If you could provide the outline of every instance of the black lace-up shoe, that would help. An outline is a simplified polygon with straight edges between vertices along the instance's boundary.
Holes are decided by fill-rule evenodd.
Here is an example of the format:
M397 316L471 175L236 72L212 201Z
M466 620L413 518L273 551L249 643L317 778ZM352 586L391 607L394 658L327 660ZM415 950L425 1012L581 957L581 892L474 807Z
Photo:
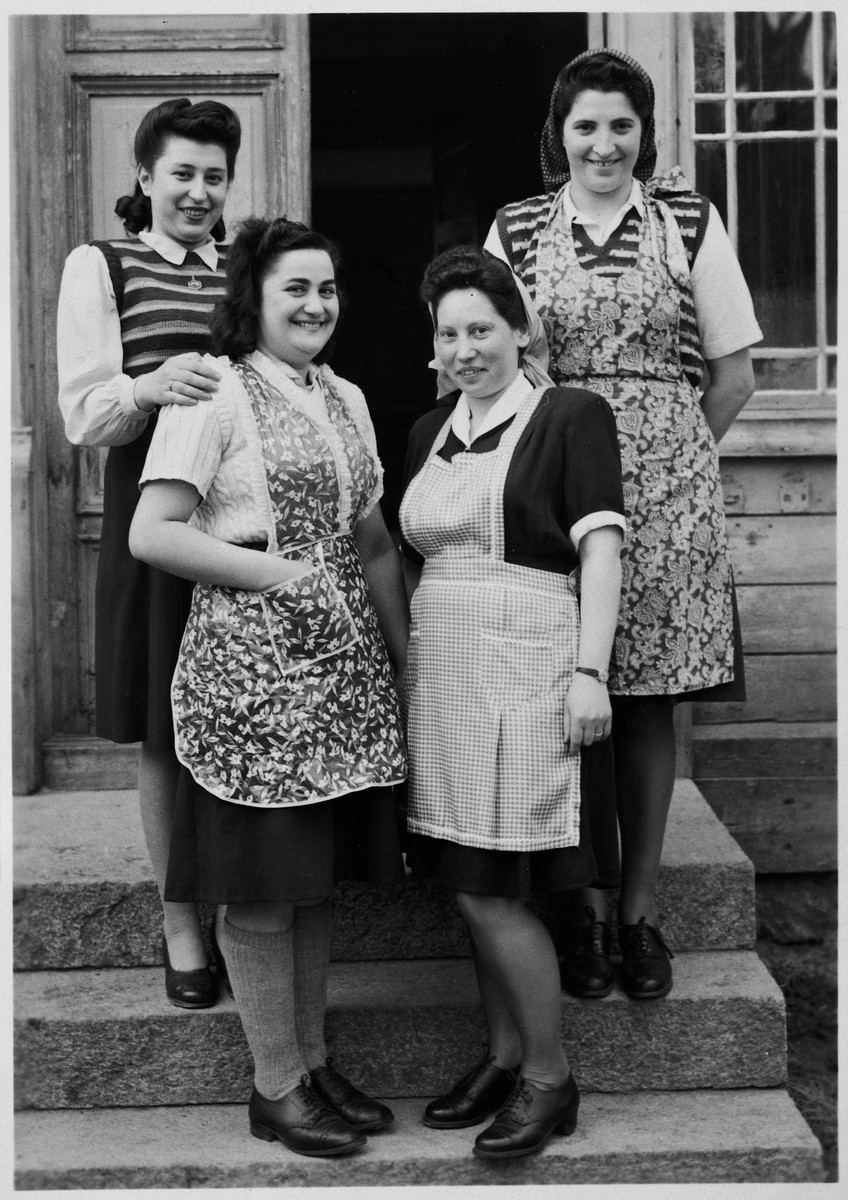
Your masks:
M490 1126L477 1137L474 1146L474 1154L482 1158L501 1159L524 1156L540 1151L555 1133L570 1135L576 1127L580 1096L574 1077L570 1075L562 1087L545 1091L524 1078L519 1078L514 1090Z
M608 923L596 920L595 910L588 905L584 911L589 920L579 926L573 951L561 964L561 980L563 988L574 996L582 998L602 998L610 994L614 979L614 969L610 958L611 942L611 930Z
M280 1140L288 1149L301 1155L319 1157L346 1154L364 1145L367 1140L364 1134L354 1129L320 1100L309 1085L309 1075L304 1075L301 1083L278 1100L267 1100L254 1087L249 1103L250 1130L253 1136L266 1141Z
M431 1101L424 1110L423 1123L429 1127L439 1129L465 1128L479 1123L498 1110L513 1090L516 1080L515 1071L498 1067L488 1053L487 1047L487 1056L458 1081L448 1093Z
M321 1101L341 1117L353 1128L360 1131L375 1131L386 1127L394 1121L394 1114L387 1106L365 1095L336 1070L332 1058L327 1058L325 1066L314 1069L310 1074L310 1082L313 1090Z
M636 925L627 925L619 928L619 938L622 954L622 981L624 989L629 997L639 1000L660 998L668 994L672 987L672 973L670 961L674 956L662 939L657 929L645 923L645 918L641 917Z

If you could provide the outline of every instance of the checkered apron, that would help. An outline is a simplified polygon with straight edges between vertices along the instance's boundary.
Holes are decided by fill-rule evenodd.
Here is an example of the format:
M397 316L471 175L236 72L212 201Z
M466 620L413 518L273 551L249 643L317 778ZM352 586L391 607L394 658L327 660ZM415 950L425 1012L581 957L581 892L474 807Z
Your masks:
M411 608L412 626L404 690L407 709L410 768L408 827L412 832L465 845L504 851L533 851L579 844L580 756L567 754L563 734L566 695L576 663L579 625L575 578L504 562L503 490L512 454L544 390L540 387L528 395L495 451L481 454L459 453L449 463L437 456L451 426L449 420L440 432L426 462L407 488L399 514L404 538L426 558Z

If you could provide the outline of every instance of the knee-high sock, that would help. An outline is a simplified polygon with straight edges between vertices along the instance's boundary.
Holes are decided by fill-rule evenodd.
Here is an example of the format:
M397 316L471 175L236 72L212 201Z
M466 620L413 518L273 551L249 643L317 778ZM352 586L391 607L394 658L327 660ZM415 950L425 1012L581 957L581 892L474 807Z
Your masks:
M331 901L327 899L315 905L295 905L293 930L295 1026L299 1051L303 1060L310 1071L324 1064L327 1054L324 1035L328 974L329 970L331 926Z
M235 927L225 918L220 942L247 1041L254 1059L256 1088L266 1099L279 1099L299 1083L307 1068L298 1050L294 1011L294 978L293 931L267 933Z

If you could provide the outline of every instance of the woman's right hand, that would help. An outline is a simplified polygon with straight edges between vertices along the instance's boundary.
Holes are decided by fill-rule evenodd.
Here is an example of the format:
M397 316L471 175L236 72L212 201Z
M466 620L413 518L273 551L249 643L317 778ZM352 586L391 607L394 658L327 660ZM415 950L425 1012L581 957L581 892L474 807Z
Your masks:
M133 395L137 406L144 411L152 411L156 407L172 404L191 406L202 400L207 400L217 389L221 376L215 367L203 360L203 356L197 352L190 352L170 357L154 371L136 378Z

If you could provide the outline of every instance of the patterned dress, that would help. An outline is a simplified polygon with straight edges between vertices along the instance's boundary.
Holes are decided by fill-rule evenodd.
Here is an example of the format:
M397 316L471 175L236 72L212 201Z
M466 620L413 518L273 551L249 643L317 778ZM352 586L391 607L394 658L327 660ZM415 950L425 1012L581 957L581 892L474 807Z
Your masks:
M573 229L561 216L562 191L557 194L535 240L535 300L547 330L551 349L550 374L559 383L585 387L605 397L614 410L618 431L628 531L623 550L622 604L611 666L610 693L620 695L684 694L734 680L734 632L731 570L716 445L701 408L681 334L682 314L691 309L690 271L684 243L671 208L655 195L646 194L646 219L637 223L638 233L630 264L620 271L608 269L628 222L602 247L576 246Z

